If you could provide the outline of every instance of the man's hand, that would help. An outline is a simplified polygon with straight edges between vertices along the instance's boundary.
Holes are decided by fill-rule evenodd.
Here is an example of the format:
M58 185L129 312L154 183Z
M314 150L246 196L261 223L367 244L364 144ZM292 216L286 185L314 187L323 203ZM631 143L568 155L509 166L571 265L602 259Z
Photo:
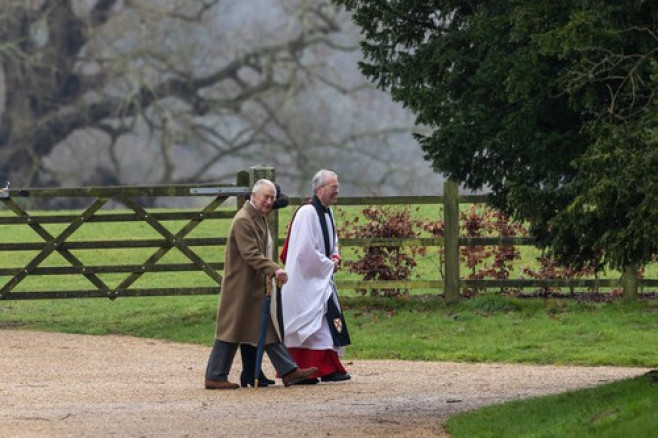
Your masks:
M286 272L282 269L280 269L276 271L275 276L276 280L279 285L281 285L285 284L288 280L288 276Z
M335 273L339 270L340 266L340 262L341 262L340 258L336 255L332 256L332 261L334 264L333 272Z

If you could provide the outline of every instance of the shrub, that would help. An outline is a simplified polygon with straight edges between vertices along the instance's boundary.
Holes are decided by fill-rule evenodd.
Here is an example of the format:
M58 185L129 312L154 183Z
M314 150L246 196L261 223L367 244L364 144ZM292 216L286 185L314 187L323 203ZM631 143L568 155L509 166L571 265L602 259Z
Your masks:
M363 280L406 280L412 277L412 271L417 265L415 258L417 254L425 254L425 248L417 246L366 246L355 249L356 260L343 262L345 267L351 272L363 275ZM391 206L369 206L362 210L364 221L357 217L353 221L345 220L339 230L341 237L350 238L416 238L419 234L418 228L422 228L423 222L410 219L410 206L403 207ZM395 288L385 289L371 289L371 296L391 296L408 295L408 290ZM367 293L367 289L361 289L357 291L363 295Z

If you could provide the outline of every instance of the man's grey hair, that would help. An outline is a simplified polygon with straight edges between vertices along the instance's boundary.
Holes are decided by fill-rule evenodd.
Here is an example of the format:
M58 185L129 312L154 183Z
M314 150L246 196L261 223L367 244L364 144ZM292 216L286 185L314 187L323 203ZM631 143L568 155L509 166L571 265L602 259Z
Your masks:
M328 179L335 177L337 178L337 174L330 170L324 169L320 169L314 176L312 180L312 185L313 193L315 193L319 188L323 187Z
M268 186L274 189L275 195L276 197L276 188L275 184L271 181L267 179L261 179L257 181L256 182L252 189L252 193L259 193L262 189L263 187Z

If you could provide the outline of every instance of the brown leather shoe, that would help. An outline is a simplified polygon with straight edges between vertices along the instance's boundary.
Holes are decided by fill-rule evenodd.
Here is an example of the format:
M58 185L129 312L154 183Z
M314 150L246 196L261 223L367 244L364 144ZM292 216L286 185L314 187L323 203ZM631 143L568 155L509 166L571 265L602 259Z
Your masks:
M239 385L228 381L217 381L213 380L205 379L205 388L211 390L239 389Z
M297 383L304 380L317 371L317 367L311 367L303 369L297 368L291 372L285 375L282 379L284 386L288 387Z

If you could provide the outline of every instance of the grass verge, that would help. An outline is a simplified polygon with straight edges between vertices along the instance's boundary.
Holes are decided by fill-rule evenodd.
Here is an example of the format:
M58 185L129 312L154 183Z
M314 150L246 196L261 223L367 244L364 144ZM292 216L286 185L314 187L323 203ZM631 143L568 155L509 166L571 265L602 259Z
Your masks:
M652 372L639 377L616 382L598 387L570 392L563 394L513 402L481 408L475 411L453 417L446 422L445 426L453 438L513 437L517 438L570 437L587 438L654 437L658 428L658 416L654 415L658 407L658 373Z
M462 301L458 306L447 307L441 298L388 299L364 297L346 297L342 300L353 341L347 352L350 359L389 359L441 361L524 363L576 365L658 366L658 301L644 301L636 303L613 302L599 303L568 300L516 299L490 295ZM0 301L0 327L92 334L122 334L206 345L211 345L214 332L217 296L157 297L119 298L115 300L93 299Z

